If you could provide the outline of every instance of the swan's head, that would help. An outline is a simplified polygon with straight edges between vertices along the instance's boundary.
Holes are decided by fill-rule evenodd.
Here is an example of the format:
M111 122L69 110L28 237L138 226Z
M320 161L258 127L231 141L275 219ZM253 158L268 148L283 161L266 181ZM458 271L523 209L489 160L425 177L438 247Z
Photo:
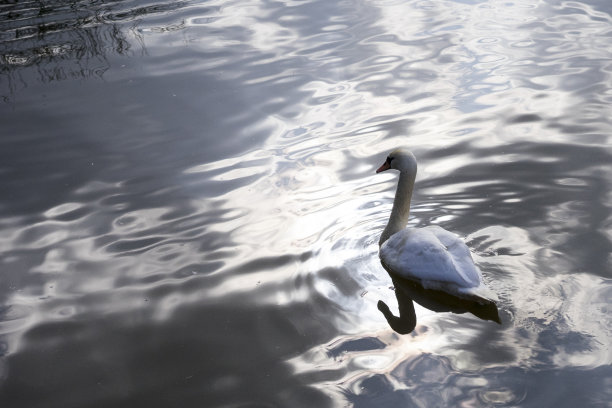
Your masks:
M394 169L404 173L408 173L416 176L417 166L416 159L412 153L408 150L403 148L398 148L390 153L387 158L385 162L376 170L376 174L390 169Z

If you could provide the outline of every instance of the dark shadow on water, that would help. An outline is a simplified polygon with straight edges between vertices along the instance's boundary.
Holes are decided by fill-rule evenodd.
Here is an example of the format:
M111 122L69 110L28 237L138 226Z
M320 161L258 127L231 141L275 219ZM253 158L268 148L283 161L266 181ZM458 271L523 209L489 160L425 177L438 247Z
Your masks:
M148 296L142 307L131 311L111 312L105 315L41 322L28 329L20 342L20 349L5 358L11 374L0 383L0 407L161 407L178 406L184 407L251 406L327 407L332 405L328 397L292 373L293 368L286 361L316 345L328 341L336 334L333 325L316 318L308 303L279 306L252 306L241 295L222 302L207 301L180 307L166 321L158 321L153 317L159 298ZM314 318L302 318L298 324L290 319L297 314Z
M428 309L437 312L450 312L458 314L462 314L468 312L483 320L489 320L501 324L497 306L494 302L490 301L483 303L476 300L460 298L439 290L426 289L418 283L389 273L393 282L399 310L399 317L392 314L386 303L381 300L378 303L378 308L385 317L391 328L399 334L408 334L412 332L416 326L417 320L413 301Z

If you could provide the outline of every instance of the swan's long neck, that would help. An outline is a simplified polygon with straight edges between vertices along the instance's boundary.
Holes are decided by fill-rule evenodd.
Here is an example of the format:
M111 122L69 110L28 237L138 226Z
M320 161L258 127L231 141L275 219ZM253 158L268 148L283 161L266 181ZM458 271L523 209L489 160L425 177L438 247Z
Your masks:
M397 232L405 228L408 222L411 200L414 184L416 174L411 174L407 172L400 172L400 174L395 197L390 217L388 223L380 237L379 246L380 246L390 237Z

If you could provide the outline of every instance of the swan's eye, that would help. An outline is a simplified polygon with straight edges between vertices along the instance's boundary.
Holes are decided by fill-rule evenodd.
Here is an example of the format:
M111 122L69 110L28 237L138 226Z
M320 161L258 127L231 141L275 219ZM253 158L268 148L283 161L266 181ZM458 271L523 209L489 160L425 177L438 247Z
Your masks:
M393 159L393 157L388 156L386 160L386 161L389 165Z

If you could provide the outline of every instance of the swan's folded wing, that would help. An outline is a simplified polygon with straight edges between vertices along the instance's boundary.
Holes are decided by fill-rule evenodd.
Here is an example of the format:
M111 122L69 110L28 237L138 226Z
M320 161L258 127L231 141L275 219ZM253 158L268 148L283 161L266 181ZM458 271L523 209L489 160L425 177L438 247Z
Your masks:
M456 272L467 282L469 282L469 286L475 287L480 285L482 279L480 272L474 263L469 249L463 240L456 235L438 226L430 226L423 228L432 232L447 249L456 269Z
M452 285L461 288L475 287L480 284L479 274L474 265L469 265L471 258L465 244L452 234L442 230L451 236L445 235L441 241L437 233L429 228L421 229L405 229L395 234L386 241L379 250L381 259L393 273L409 279L415 279L421 281L424 286L435 287ZM467 249L467 259L455 259L453 255L442 241L451 244L451 248L458 245L457 240ZM458 248L454 251L461 254L464 249ZM449 241L450 236L455 239Z

